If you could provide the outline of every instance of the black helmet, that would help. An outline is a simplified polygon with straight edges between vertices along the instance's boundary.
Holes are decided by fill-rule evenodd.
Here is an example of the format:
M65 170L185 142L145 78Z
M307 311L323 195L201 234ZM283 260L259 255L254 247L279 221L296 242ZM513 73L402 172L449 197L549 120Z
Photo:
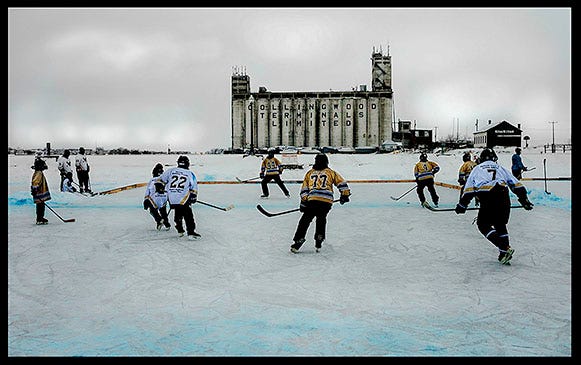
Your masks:
M320 153L315 156L315 162L313 166L314 170L322 170L328 167L329 161L327 155L323 153Z
M480 155L479 159L481 163L485 161L492 161L496 162L498 158L495 152L490 148L485 148L480 154Z
M48 169L48 167L45 161L40 158L36 158L38 159L35 159L34 164L32 167L35 171L42 171Z
M471 154L469 152L465 152L462 158L463 158L463 161L466 162L471 160Z
M164 172L163 165L159 163L158 164L157 163L152 171L152 175L155 177L159 176Z
M275 149L274 148L270 148L267 150L267 154L269 158L270 158L274 157L275 153Z
M185 169L189 168L190 164L189 158L187 156L183 155L178 157L177 163L178 167L187 168Z
M428 159L427 154L424 152L422 152L419 157L420 161L422 162L426 162Z
M79 149L79 153L82 154L86 153L85 152L85 151L84 147L80 147Z
M517 154L521 152L521 148L517 147L515 150L515 151Z
M70 156L70 150L66 149L65 151L64 149L63 155L66 159L67 158Z

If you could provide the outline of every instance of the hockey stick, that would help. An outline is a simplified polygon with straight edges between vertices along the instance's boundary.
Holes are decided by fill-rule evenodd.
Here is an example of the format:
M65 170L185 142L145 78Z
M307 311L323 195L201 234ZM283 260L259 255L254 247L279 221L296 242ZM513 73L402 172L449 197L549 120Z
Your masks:
M283 211L276 213L271 213L267 211L259 204L256 207L261 213L268 217L272 217L290 213L295 212L300 210L300 208L290 209L292 210ZM334 199L333 203L340 201L339 199L335 200Z
M455 211L455 208L436 208L428 204L424 205L424 207L431 211L437 212L450 211ZM466 208L466 210L478 210L481 208L477 207L473 207L469 208ZM510 206L511 210L513 208L523 208L522 204L521 206Z
M417 184L416 186L414 186L400 196L396 198L397 197L390 196L390 198L396 201L400 200L402 198L413 190L417 188Z
M64 222L66 223L71 222L75 222L75 219L73 218L68 219L64 219L55 211L45 202L44 205L50 210L60 219Z
M199 200L196 201L196 202L204 205L218 209L224 211L228 211L234 208L234 204L233 206L232 204L225 208L213 205Z
M529 168L524 172L527 172L532 171L536 169L536 167L531 167L533 168Z
M125 186L112 189L96 193L92 193L95 195L103 195L116 193L127 190L145 186L149 183L146 182L144 183L138 183Z
M259 179L260 179L260 176L252 178L249 179L243 180L242 180L237 177L236 176L236 180L240 183L243 183L254 180Z
M550 194L552 193L547 190L547 182L546 165L546 157L544 160L543 158L544 175L544 180L545 192L546 194Z

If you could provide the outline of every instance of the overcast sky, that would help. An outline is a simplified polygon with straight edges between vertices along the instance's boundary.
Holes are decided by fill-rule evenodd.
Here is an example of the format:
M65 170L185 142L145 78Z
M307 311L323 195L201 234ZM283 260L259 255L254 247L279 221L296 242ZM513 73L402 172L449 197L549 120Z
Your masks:
M477 118L481 127L489 120L519 123L533 146L551 142L553 121L556 143L571 142L571 8L566 8L146 8L8 8L9 65L9 102L8 147L41 148L49 141L54 148L103 147L107 149L119 147L159 150L165 149L199 151L231 146L231 76L233 66L244 67L250 78L252 93L261 85L272 91L302 91L349 90L361 84L371 85L371 54L373 47L390 48L396 119L417 120L417 128L434 128L438 138L454 134L471 136ZM454 128L457 119L461 128Z

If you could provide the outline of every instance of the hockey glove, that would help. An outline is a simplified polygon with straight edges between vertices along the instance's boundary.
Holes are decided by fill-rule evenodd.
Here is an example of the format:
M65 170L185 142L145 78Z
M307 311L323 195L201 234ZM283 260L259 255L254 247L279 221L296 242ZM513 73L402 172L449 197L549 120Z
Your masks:
M342 205L350 201L348 195L341 195L340 198L340 204Z
M260 173L259 177L262 179L262 177L263 179L265 175L263 174L265 173Z
M456 215L457 214L464 214L466 211L466 207L460 204L457 204L455 208Z
M301 201L299 208L299 211L304 213L307 209L307 202L305 201Z
M189 199L190 203L193 204L197 202L197 194L191 193Z
M534 205L529 199L525 197L524 199L520 199L518 200L521 204L525 210L532 210Z
M149 201L148 200L144 200L143 203L143 209L146 210L148 209L149 203L148 205Z

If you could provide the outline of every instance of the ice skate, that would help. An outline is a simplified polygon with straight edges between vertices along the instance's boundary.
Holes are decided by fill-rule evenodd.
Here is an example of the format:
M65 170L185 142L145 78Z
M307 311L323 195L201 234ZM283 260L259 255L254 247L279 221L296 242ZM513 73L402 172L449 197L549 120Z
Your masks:
M188 235L188 239L191 240L196 240L200 238L201 236L201 235L195 232L192 232L192 233Z
M502 264L506 265L510 265L510 261L512 258L514 251L514 249L509 247L506 251L502 250L500 250L500 255L499 253L498 261Z
M292 245L291 244L290 251L294 253L298 253L298 252L302 245L306 240L303 238L302 238L298 240Z

